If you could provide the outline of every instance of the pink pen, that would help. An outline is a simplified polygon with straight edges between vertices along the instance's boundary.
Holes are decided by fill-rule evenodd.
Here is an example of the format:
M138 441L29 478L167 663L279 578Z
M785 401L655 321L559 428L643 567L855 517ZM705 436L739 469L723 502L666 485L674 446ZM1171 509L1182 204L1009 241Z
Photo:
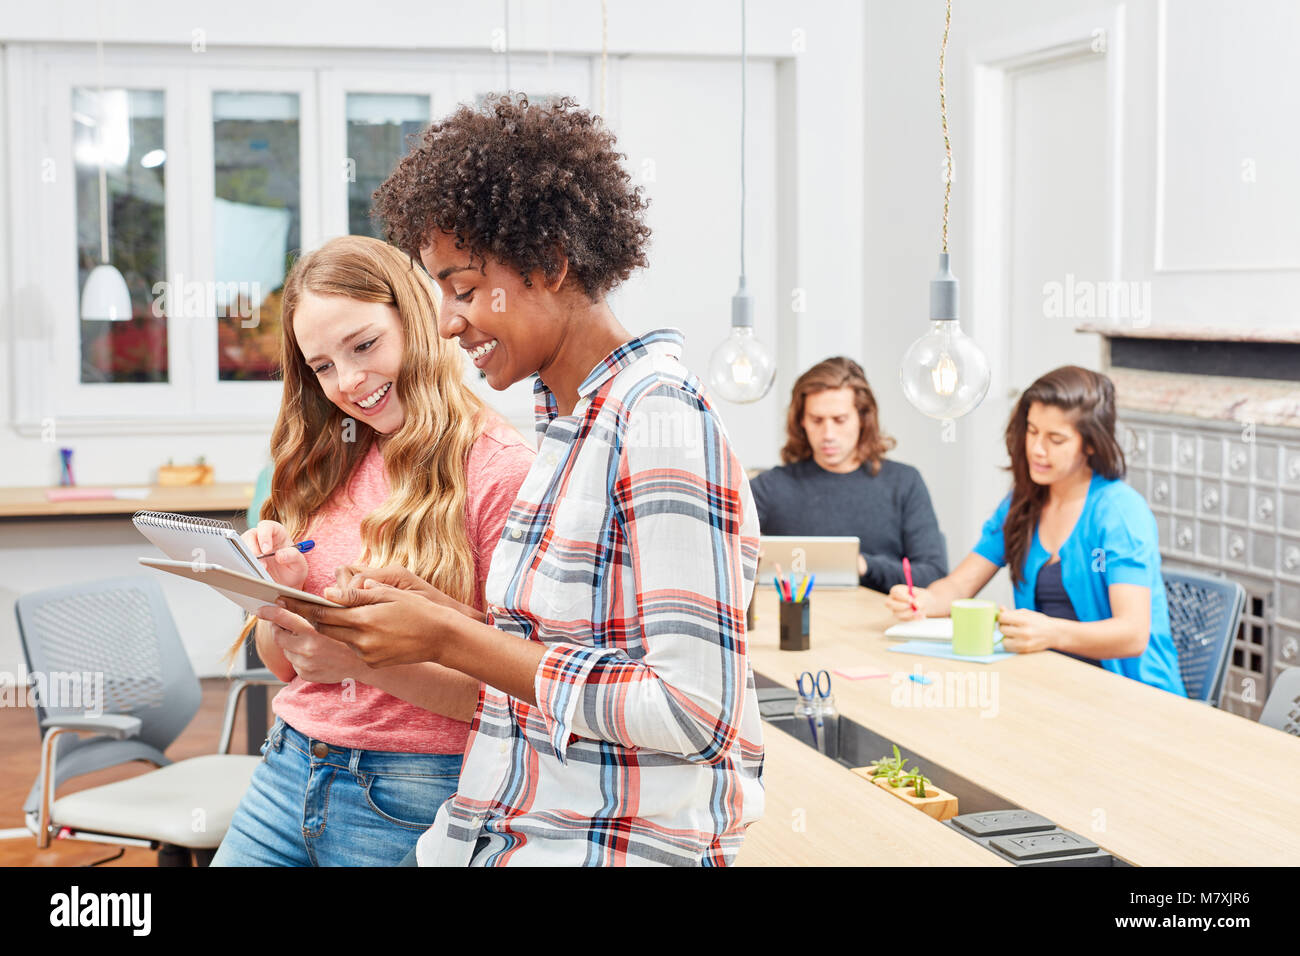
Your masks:
M776 562L775 567L782 596L785 601L789 602L793 599L789 591L780 564Z
M913 583L910 562L905 555L902 559L902 564L905 577L907 583L910 603L912 611L917 611L917 606L914 599Z

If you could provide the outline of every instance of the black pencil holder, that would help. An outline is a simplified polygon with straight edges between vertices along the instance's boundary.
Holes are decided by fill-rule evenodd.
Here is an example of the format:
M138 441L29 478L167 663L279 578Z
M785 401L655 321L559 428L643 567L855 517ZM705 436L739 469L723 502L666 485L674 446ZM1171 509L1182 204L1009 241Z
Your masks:
M799 602L780 601L779 626L779 646L781 650L797 651L808 650L810 646L810 598Z

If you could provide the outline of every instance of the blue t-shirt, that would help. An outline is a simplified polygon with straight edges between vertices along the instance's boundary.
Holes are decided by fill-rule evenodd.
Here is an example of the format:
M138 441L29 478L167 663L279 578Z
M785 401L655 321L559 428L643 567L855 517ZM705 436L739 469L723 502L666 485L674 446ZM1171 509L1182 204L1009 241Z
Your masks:
M1137 657L1099 660L1102 668L1186 697L1170 629L1167 601L1161 572L1156 521L1142 495L1123 482L1093 473L1083 511L1069 536L1059 549L1062 583L1080 621L1097 621L1112 617L1107 588L1113 584L1133 584L1148 588L1151 596L1151 625L1147 649ZM1006 563L1003 529L1011 499L1010 492L983 526L981 539L972 550L1000 567ZM1039 571L1051 557L1039 541L1036 527L1020 583L1015 588L1016 608L1035 610L1035 585Z

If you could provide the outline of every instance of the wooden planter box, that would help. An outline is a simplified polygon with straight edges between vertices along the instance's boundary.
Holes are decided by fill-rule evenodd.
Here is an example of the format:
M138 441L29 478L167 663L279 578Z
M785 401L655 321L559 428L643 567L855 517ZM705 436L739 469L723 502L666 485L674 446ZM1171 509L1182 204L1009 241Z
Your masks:
M928 815L940 821L950 819L958 814L958 802L955 796L939 789L931 784L927 788L925 797L917 797L912 786L891 787L886 778L875 779L874 767L853 768L853 772L871 781L878 786L912 805Z
M159 467L158 472L157 485L162 486L172 487L179 486L209 485L213 483L213 466L206 465L187 465L183 466L165 465Z

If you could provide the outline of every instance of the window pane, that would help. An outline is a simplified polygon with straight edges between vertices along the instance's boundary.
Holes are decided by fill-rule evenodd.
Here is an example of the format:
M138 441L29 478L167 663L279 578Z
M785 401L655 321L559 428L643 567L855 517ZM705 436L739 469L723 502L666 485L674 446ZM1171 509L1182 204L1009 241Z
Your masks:
M383 224L370 218L373 193L391 173L400 160L414 144L415 138L430 122L430 97L422 95L361 94L353 93L346 97L347 149L348 162L345 171L348 178L349 233L383 238Z
M278 367L280 336L280 297L291 250L300 249L300 181L299 96L293 93L216 92L213 96L215 187L214 218L214 292L210 298L216 312L218 331L218 368L220 380L272 380Z
M94 301L109 303L115 297L94 295L103 275L97 275L89 300L83 297L91 271L104 262L101 209L107 209L107 260L124 278L130 302L129 315L111 321L106 307L102 318L80 319L81 383L160 382L168 381L166 299L159 299L158 316L153 310L155 284L165 281L164 152L164 94L160 91L74 88L72 100L79 308L100 311ZM101 205L101 161L106 201Z

